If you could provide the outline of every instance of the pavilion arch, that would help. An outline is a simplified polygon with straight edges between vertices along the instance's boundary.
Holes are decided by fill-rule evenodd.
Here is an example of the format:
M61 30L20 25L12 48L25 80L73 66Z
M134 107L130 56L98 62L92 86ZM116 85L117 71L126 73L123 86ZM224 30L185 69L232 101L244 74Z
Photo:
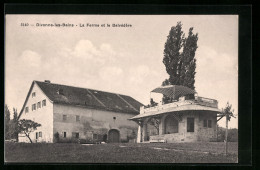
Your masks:
M178 133L179 129L179 122L173 115L169 114L166 117L165 115L164 122L164 126L163 124L164 128L163 133L165 134Z
M159 124L155 125L154 125L151 123L154 118L152 117L148 118L147 118L146 122L147 126L147 135L150 136L155 135L159 135L160 122L159 120ZM156 127L157 125L157 129ZM158 121L158 118L157 119Z

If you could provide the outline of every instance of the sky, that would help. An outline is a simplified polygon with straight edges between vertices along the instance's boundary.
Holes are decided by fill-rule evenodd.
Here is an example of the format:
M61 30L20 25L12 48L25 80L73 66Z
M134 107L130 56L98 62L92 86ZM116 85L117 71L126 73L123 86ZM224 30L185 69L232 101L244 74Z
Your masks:
M162 61L165 42L171 28L181 21L183 25L183 32L187 35L190 27L194 27L194 33L198 33L198 48L195 55L197 62L195 81L195 89L199 96L216 99L219 103L219 109L225 108L227 102L231 103L235 114L238 115L238 15L233 15L6 15L5 36L5 102L11 111L13 107L20 111L33 80L43 81L48 79L53 83L76 86L128 95L144 104L148 104L150 99L150 91L159 86L169 76ZM63 24L74 26L58 27L36 26L42 24ZM230 120L229 127L238 128L238 118ZM112 27L112 24L124 24L131 25L131 27ZM225 127L225 119L219 121L220 126ZM28 23L30 26L22 26L22 23ZM99 27L91 27L86 25L99 25ZM105 23L105 27L100 26Z

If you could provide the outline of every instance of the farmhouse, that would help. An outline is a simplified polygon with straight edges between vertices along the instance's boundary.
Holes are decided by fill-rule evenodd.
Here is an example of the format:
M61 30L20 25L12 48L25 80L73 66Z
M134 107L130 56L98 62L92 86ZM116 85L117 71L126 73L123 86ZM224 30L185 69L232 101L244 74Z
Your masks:
M36 131L33 132L29 135L33 142L50 142L50 143L58 141L63 142L68 142L72 140L82 140L88 142L102 141L109 142L120 142L127 141L136 137L138 125L128 119L136 115L137 115L142 104L129 96L90 89L63 85L58 84L54 84L49 81L42 82L38 81L33 81L23 106L19 115L19 119L29 119L41 124L41 127L38 127ZM19 134L19 142L29 142L28 138L22 134Z
M142 106L140 110L140 114L129 119L135 121L139 125L138 132L137 142L165 142L169 143L180 142L212 141L216 140L217 131L216 133L217 117L220 111L218 108L218 101L213 99L206 98L197 96L197 93L193 90L189 88L182 86L172 85L167 86L162 86L155 89L150 92L160 93L164 95L168 100L167 102L158 104L152 101L150 106L146 107Z

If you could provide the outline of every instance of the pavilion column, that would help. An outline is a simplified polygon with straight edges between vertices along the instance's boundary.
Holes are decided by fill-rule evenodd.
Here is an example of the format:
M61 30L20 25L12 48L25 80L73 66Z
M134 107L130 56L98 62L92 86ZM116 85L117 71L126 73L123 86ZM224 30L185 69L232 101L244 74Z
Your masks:
M138 127L137 141L137 143L141 143L143 140L143 121L139 121L137 122L139 126Z
M142 141L142 127L140 124L138 127L137 143L141 143Z
M165 117L168 115L163 115L161 118L161 120L159 126L159 135L163 135L164 133L165 119Z
M147 141L147 123L146 121L143 125L142 132L142 142Z
M162 135L163 133L163 122L161 120L161 123L159 125L159 135Z

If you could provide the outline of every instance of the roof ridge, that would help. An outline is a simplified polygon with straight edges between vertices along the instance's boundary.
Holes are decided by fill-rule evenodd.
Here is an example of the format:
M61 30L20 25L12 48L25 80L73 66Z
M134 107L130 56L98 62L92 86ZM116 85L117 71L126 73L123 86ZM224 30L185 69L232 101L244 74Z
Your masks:
M70 87L79 88L87 90L91 90L96 91L107 93L114 94L119 94L119 95L131 97L131 96L123 94L122 94L115 92L111 92L100 90L89 88L80 87L78 86L68 85L53 83L52 82L50 83L40 81L34 80L36 82L44 83L48 84L52 84L57 85Z
M91 92L87 89L87 90L94 98L95 99L103 106L106 107L106 105L102 102Z
M117 96L127 104L133 109L138 112L139 112L137 109L128 102L122 97L118 94L116 94Z

